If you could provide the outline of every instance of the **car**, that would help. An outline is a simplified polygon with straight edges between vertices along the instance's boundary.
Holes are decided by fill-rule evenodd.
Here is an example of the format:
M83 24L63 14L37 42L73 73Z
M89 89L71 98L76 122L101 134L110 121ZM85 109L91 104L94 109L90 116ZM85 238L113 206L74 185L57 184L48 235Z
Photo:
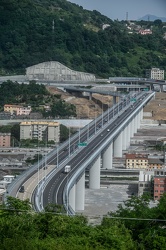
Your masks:
M100 135L103 136L103 134Z
M21 186L19 190L19 192L24 193L25 189L24 190L24 186Z
M107 129L108 133L110 130L111 129Z

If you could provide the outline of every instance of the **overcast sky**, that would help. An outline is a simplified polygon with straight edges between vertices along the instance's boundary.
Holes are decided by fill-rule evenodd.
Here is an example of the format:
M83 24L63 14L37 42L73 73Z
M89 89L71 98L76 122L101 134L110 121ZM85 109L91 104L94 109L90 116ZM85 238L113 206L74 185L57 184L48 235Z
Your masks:
M75 3L81 6L85 9L92 10L96 10L100 12L102 14L107 16L113 20L117 19L121 20L125 20L126 18L126 14L128 11L128 19L131 20L136 20L148 14L154 15L158 17L166 17L166 0L67 0L73 3Z

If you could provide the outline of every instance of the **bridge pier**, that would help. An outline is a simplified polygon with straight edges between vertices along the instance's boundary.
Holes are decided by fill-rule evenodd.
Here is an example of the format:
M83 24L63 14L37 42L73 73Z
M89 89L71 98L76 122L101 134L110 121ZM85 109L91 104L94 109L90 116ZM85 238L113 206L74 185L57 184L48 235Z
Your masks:
M122 150L126 150L127 146L127 128L126 126L123 130L122 135Z
M104 151L102 159L103 168L108 169L112 169L113 154L113 143L112 141L108 148Z
M92 100L92 93L89 93L89 100Z
M89 171L89 188L92 189L100 189L100 171L101 159L101 155L99 155L99 156L92 166Z
M116 103L116 96L113 96L113 105L117 104Z
M75 202L76 190L76 185L74 184L69 193L69 204L74 211L75 211L75 204L76 206Z
M75 208L76 212L78 210L84 210L85 193L85 170L83 173L77 181L76 185L75 200L76 201L75 204Z
M130 122L127 126L127 149L130 145Z
M117 137L116 137L114 141L114 145L113 150L114 148L113 153L114 157L122 157L122 133L121 131Z

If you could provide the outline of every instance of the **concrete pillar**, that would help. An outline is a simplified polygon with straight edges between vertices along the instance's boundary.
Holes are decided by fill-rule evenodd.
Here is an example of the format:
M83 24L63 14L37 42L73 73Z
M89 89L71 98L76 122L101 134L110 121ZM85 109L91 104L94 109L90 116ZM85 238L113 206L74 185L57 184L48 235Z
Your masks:
M127 145L127 149L130 145L130 124L128 124L127 127L127 141L126 139Z
M85 171L80 177L76 184L76 189L75 194L76 192L76 199L75 208L76 212L78 210L84 210L85 194Z
M74 185L71 189L69 193L69 204L74 211L75 211L75 194L76 196L75 190L75 186L76 188L75 183Z
M141 128L140 127L140 121L141 113L139 112L137 116L137 129Z
M130 138L133 137L133 120L131 120L130 123Z
M125 127L122 132L122 150L126 150L127 146L127 136L126 135L127 131L127 127Z
M108 169L112 169L112 165L113 151L113 144L112 142L103 154L102 162L103 166L103 168Z
M120 131L120 133L116 138L114 141L114 157L122 157L122 134Z
M137 133L138 126L137 119L137 114L134 118L134 122L135 126L133 127L135 127L135 131L133 132Z
M141 112L140 122L140 124L142 119L143 121L143 109L142 107Z
M113 96L113 105L116 104L116 96Z
M89 100L92 100L92 93L89 93Z
M89 171L89 188L92 189L100 189L100 171L101 159L101 155L99 155L99 156L92 166Z

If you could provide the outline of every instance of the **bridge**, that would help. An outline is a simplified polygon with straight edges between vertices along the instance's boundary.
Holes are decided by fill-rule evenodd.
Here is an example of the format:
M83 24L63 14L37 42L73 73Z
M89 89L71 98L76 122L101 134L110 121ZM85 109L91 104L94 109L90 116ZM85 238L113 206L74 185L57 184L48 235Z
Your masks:
M76 212L84 209L85 177L85 169L89 169L89 187L93 189L100 189L100 176L101 158L102 162L103 168L108 169L112 169L112 161L113 157L122 157L122 151L127 149L130 144L130 139L140 126L140 121L142 118L143 108L146 104L155 94L154 92L138 92L133 94L128 95L123 99L105 112L85 127L81 129L67 141L49 153L45 159L43 159L32 167L16 178L16 180L7 188L8 195L19 197L18 192L21 185L26 185L27 181L32 177L33 181L36 174L36 181L34 189L31 193L30 198L34 206L37 211L42 211L45 206L50 203L55 203L64 205L68 213L73 214ZM71 171L67 175L64 171L66 165L71 165Z
M46 80L32 79L36 81L36 83L41 84L55 86L59 86L66 87L71 85L74 86L79 86L77 85L83 86L87 85L96 86L96 83L105 83L110 84L108 83L114 84L117 88L118 89L137 89L141 90L143 88L149 87L151 91L152 90L154 89L154 85L158 85L160 89L161 92L163 92L166 81L164 80L158 80L145 78L133 77L110 77L107 79L97 79L97 78L93 81L70 80L57 81L53 80L52 81L48 80ZM24 83L28 84L30 82L29 81L26 77L26 75L16 75L14 76L6 76L0 77L0 84L5 81L10 80L15 82L16 81L20 83ZM122 84L126 82L126 85Z

